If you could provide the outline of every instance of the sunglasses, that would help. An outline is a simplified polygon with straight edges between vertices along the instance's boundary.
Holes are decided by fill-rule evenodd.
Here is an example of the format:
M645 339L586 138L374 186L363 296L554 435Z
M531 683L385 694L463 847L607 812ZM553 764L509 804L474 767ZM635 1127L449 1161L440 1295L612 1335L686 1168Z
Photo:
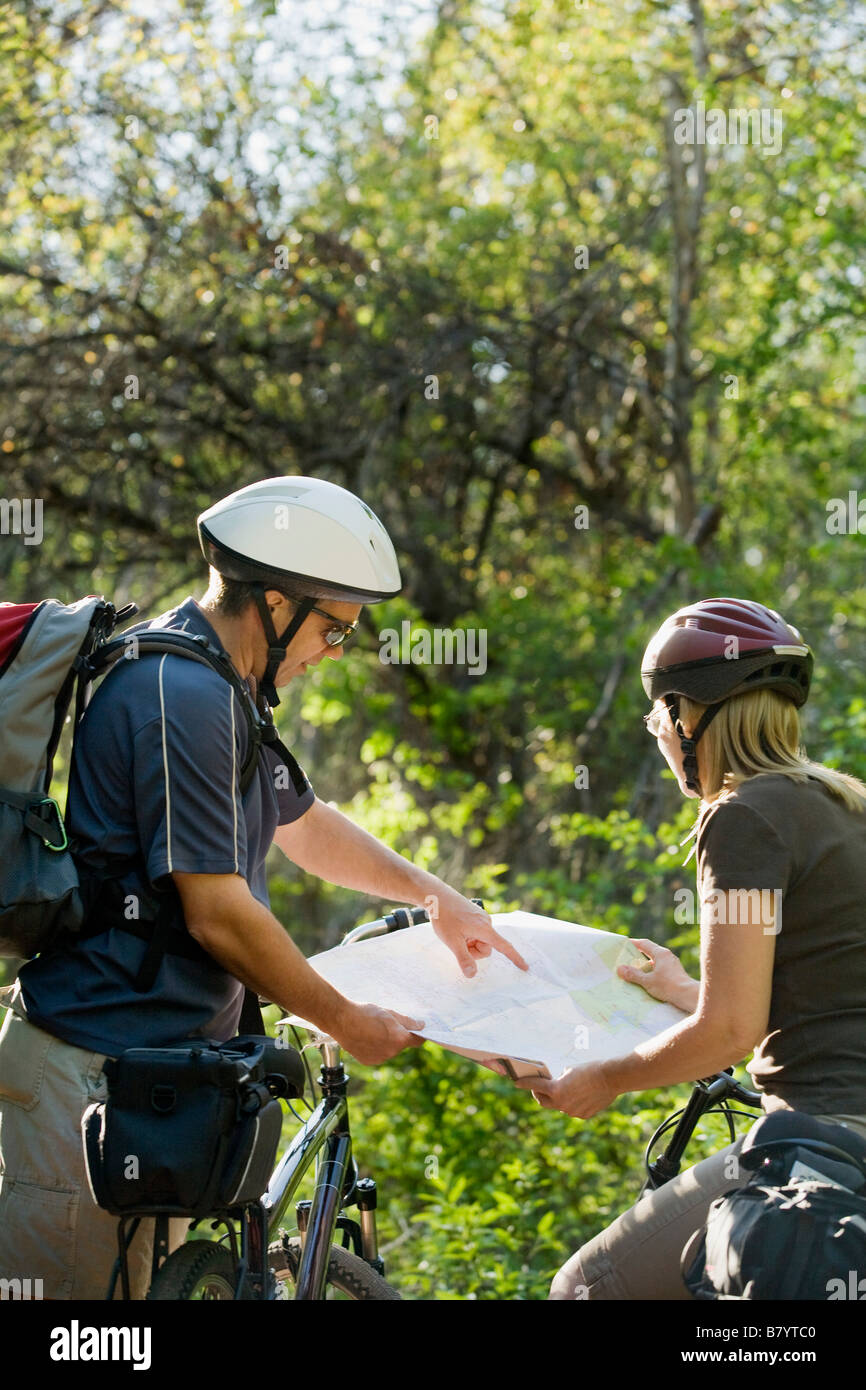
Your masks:
M666 704L659 707L655 707L647 714L643 716L644 723L650 735L656 738L659 736L665 716L671 714Z
M345 623L318 607L311 607L310 612L324 617L337 626L324 634L324 639L329 646L336 647L346 642L358 630L359 622Z

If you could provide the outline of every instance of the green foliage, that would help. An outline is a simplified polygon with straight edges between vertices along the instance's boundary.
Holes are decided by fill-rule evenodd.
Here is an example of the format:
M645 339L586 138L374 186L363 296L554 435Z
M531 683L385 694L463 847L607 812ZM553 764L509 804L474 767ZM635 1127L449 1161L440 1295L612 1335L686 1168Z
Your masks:
M674 921L675 892L694 883L681 843L694 820L641 726L640 653L662 617L698 595L733 593L779 608L817 649L815 692L804 719L809 755L866 778L866 606L861 532L830 534L826 504L863 486L863 75L848 56L862 41L862 18L845 3L676 5L539 0L485 7L454 0L409 36L383 7L384 39L374 56L336 52L333 28L265 4L174 0L143 21L133 0L32 3L3 11L0 53L6 95L0 125L3 461L5 495L45 501L43 544L0 536L3 599L102 591L154 614L205 581L193 518L218 496L269 473L315 473L360 492L394 534L406 587L398 599L366 613L355 649L286 690L278 721L321 795L391 846L496 909L523 908L668 943L695 973L697 928ZM418 1297L540 1297L556 1264L636 1195L638 1130L645 1138L667 1097L630 1097L585 1125L540 1110L500 1079L429 1047L359 1079L356 1137L360 1155L381 1180L396 1280ZM272 907L307 954L325 948L382 905L302 875L271 855ZM679 150L669 138L673 106L783 109L786 135L777 154L755 144ZM383 663L379 633L408 620L416 631L467 627L486 636L486 668Z

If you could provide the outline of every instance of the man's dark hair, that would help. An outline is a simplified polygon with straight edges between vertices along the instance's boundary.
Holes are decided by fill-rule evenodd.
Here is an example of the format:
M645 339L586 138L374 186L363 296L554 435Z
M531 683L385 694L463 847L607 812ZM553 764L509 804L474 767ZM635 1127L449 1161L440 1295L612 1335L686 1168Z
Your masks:
M241 616L255 599L255 587L251 582L231 579L224 576L214 569L211 569L207 599L222 616L230 618ZM293 603L298 603L305 595L288 581L277 586L265 583L265 588L278 588L281 593Z

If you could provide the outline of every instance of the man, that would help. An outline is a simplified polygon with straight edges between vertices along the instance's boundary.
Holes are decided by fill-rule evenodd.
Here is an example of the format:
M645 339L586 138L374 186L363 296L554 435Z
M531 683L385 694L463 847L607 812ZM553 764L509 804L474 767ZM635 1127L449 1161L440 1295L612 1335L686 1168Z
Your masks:
M522 969L526 963L493 928L489 916L433 875L422 871L318 799L294 759L265 744L246 794L239 787L250 735L242 699L212 667L176 654L136 653L133 639L128 653L98 687L78 730L67 817L89 909L84 939L23 966L0 1041L0 1277L42 1278L45 1298L101 1298L105 1295L116 1242L116 1221L94 1205L84 1175L79 1126L86 1105L105 1094L102 1063L130 1046L161 1046L198 1036L225 1041L238 1031L244 985L314 1023L363 1063L380 1063L418 1040L410 1030L423 1022L348 1001L313 971L269 909L264 864L272 840L301 868L340 885L403 903L437 899L436 930L467 976L475 973L475 960L499 949ZM218 502L199 517L199 537L212 579L201 604L189 599L154 623L203 638L228 657L259 703L277 704L277 689L328 657L337 661L364 605L399 593L401 582L394 549L383 526L359 498L334 484L303 477L265 479ZM131 1269L136 1297L147 1287L151 1234L134 1242Z

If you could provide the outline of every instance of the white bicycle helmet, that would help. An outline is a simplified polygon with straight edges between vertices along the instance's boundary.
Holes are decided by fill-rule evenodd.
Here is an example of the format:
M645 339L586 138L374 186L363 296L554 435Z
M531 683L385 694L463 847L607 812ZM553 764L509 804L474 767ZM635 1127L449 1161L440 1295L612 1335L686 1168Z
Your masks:
M203 556L225 578L252 583L269 646L269 663L261 683L265 697L272 706L279 702L272 682L290 641L318 599L364 604L376 603L399 594L402 583L394 547L382 523L362 500L337 484L305 476L282 476L252 484L220 500L198 517L198 530ZM264 596L267 587L301 596L297 613L281 636L277 636Z

